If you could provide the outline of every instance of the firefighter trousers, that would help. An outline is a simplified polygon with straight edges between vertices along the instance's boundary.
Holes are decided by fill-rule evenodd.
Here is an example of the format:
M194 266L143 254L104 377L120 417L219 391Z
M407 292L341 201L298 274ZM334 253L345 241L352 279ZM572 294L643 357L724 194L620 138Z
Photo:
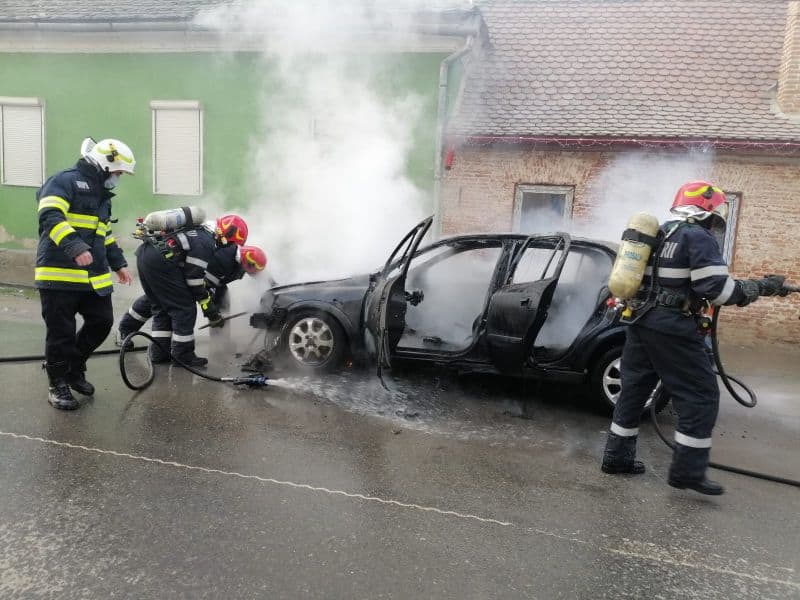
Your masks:
M151 303L146 294L135 299L131 306L121 319L118 328L121 338L125 337L131 333L139 330L152 317L152 308Z
M698 334L690 336L675 336L634 324L627 328L627 337L621 360L621 392L615 408L606 449L606 460L618 459L624 461L633 455L641 417L647 400L660 379L671 398L678 417L675 435L675 448L669 476L671 480L688 482L703 480L709 460L713 428L717 419L719 403L719 387L707 352L704 335Z
M193 356L195 345L194 329L197 313L196 301L185 279L184 273L177 261L166 259L157 248L149 244L144 244L137 250L137 266L142 286L151 306L153 322L151 335L158 342L151 346L151 357L155 360L169 359L168 350L180 358Z
M46 326L45 357L51 379L65 377L71 372L84 371L86 361L95 349L101 345L108 335L113 325L113 311L111 295L100 296L93 291L72 291L39 289L42 316ZM84 322L80 329L76 331L76 314L80 314Z

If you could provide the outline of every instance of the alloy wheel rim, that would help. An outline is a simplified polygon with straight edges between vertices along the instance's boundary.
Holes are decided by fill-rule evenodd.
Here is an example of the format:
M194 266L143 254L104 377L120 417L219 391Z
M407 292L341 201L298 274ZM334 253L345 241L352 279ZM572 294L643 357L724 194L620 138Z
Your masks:
M308 317L298 320L292 327L288 336L288 349L295 360L305 365L320 365L326 362L332 354L334 347L334 337L332 329L325 321L317 317Z

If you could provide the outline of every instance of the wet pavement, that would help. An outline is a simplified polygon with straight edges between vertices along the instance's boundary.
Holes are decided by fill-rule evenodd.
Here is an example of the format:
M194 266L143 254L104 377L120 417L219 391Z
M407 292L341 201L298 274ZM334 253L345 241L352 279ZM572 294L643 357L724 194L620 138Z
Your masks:
M127 389L120 379L116 355L93 357L87 375L97 388L95 397L74 413L57 412L46 403L46 381L37 361L0 362L0 548L0 598L17 598L800 598L800 489L719 471L710 474L727 487L727 495L711 498L667 487L668 450L645 423L639 452L649 471L637 478L604 476L598 466L609 418L571 388L542 388L492 377L461 377L433 371L397 373L397 390L389 392L369 373L352 371L322 379L284 375L268 388L250 390L208 381L174 367L159 366L154 384L140 393ZM798 353L723 347L726 366L759 392L759 407L745 410L724 394L712 458L719 462L800 480L800 411ZM40 353L43 336L36 299L0 296L1 356ZM210 374L235 376L243 359L232 354L252 347L253 334L240 319L226 343L215 341ZM668 408L658 421L669 430L674 421Z

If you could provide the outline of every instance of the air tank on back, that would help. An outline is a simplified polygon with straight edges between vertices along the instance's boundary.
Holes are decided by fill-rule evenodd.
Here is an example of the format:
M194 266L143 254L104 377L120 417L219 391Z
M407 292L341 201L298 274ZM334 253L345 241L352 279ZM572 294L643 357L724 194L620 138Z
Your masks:
M143 223L146 228L151 231L164 231L168 232L173 231L187 227L199 226L203 224L206 218L205 212L202 208L194 206L183 207L158 211L149 213L144 219Z
M623 234L621 243L609 278L608 287L610 291L616 298L625 299L633 298L641 285L649 257L652 250L655 246L659 228L659 223L655 216L645 213L637 213L631 217Z

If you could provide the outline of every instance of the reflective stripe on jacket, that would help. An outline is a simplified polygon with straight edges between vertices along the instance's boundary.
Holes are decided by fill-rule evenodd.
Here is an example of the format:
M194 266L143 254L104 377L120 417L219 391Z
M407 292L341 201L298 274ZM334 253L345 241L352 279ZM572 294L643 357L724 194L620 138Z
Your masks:
M722 255L716 240L709 230L697 223L671 221L663 224L661 228L667 235L658 252L657 285L659 289L691 300L706 300L718 306L737 302L741 296L741 288L728 272L728 267ZM696 325L692 316L675 309L657 305L637 322L641 324L663 332L681 335L696 335ZM651 257L640 291L644 296L650 288L653 272L652 264L655 257Z
M111 198L115 195L103 187L103 177L94 166L82 159L73 167L60 172L49 178L36 194L38 205L39 235L34 281L37 288L85 291L93 290L100 295L110 294L114 290L109 268L116 271L128 265L111 231ZM80 267L73 259L87 250L92 254L93 263Z

